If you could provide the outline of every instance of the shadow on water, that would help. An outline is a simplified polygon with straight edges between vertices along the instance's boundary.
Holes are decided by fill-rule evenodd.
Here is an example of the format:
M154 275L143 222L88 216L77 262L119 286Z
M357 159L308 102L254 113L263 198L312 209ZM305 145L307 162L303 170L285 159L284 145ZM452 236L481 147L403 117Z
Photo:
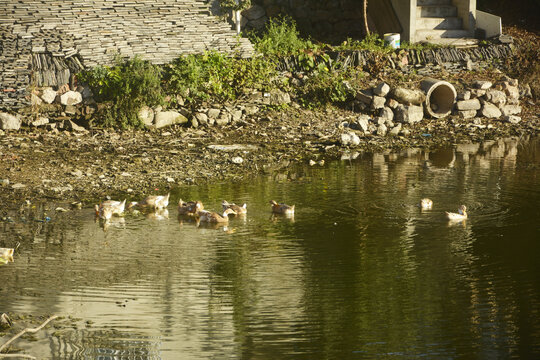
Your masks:
M247 216L231 217L227 225L204 225L187 216L179 216L174 205L159 213L130 214L106 224L97 223L90 208L65 212L54 211L65 204L50 203L22 205L20 209L8 209L1 224L0 247L18 247L13 262L0 267L0 311L34 314L67 314L89 321L75 329L43 333L37 342L21 345L26 352L57 359L77 357L141 359L236 358L354 359L361 358L468 358L532 358L540 356L540 325L534 320L540 309L540 266L536 256L540 251L540 140L508 139L477 144L462 144L432 152L416 149L376 154L345 153L341 161L327 162L326 166L296 167L246 183L226 183L176 189L171 195L171 204L180 199L201 200L209 210L221 211L221 200L247 204ZM296 205L295 217L271 215L269 199ZM468 207L468 220L449 223L444 211L455 211L462 203ZM417 205L424 196L434 200L433 209L423 210Z

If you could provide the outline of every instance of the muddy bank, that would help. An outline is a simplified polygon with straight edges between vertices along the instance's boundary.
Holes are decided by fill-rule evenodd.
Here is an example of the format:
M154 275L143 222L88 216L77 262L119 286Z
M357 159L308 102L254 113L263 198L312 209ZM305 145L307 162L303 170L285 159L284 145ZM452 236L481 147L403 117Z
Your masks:
M241 181L261 173L275 171L297 162L338 159L347 151L375 151L413 147L433 148L459 142L475 142L511 136L537 135L540 129L539 107L531 101L523 104L522 122L513 124L499 120L446 118L442 119L426 119L408 126L408 131L395 136L359 135L360 143L344 146L340 138L348 125L359 116L355 112L337 109L315 112L292 108L284 112L269 112L221 127L195 129L178 126L150 132L146 131L119 132L99 130L84 132L52 132L28 129L0 134L0 200L7 206L42 200L81 201L84 206L91 206L94 202L107 196L137 199L148 193L164 193L178 185L196 185L208 182Z

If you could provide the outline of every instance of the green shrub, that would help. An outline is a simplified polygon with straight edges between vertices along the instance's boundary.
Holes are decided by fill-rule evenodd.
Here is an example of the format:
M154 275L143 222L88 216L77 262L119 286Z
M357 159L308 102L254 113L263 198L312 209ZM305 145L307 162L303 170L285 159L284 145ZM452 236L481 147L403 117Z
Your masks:
M350 84L353 78L349 72L335 71L324 71L317 72L311 77L305 83L298 91L297 96L302 106L311 109L319 108L334 104L337 104L352 100L354 93Z
M232 58L216 52L209 52L202 55L188 55L179 58L167 66L166 86L168 91L173 94L178 94L182 96L190 103L196 104L202 101L214 100L219 101L234 101L243 95L246 89L257 89L261 90L274 87L271 80L276 77L277 73L275 65L272 61L261 57L255 57L247 59Z
M161 86L161 69L149 62L136 57L128 60L117 60L115 65L110 67L103 67L99 66L79 74L79 79L90 86L97 100L103 102L110 102L109 106L105 107L103 111L99 113L95 120L98 125L122 128L142 127L142 123L138 117L138 112L143 105L154 106L162 104L164 98Z
M261 35L254 32L247 35L258 52L267 56L281 56L296 55L309 50L315 50L318 48L311 41L300 38L299 33L296 27L296 23L290 18L286 17L282 18L275 18L268 21L264 31Z

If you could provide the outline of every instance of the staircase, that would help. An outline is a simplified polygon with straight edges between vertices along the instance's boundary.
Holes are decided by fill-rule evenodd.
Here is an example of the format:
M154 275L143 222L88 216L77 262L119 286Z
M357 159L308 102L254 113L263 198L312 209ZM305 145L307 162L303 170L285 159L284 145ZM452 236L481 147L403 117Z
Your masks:
M462 19L457 16L457 7L453 6L451 0L417 0L416 19L416 32L415 41L425 41L435 43L448 43L458 38L469 38L469 31L463 29Z

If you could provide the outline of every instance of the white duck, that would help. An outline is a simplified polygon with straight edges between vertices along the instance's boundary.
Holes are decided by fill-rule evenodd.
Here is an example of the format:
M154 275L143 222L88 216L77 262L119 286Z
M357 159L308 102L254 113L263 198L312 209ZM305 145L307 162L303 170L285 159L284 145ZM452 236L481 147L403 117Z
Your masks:
M458 209L458 213L448 212L446 212L446 215L449 220L454 221L460 221L464 220L468 218L467 211L466 212L467 209L465 205L461 205Z

